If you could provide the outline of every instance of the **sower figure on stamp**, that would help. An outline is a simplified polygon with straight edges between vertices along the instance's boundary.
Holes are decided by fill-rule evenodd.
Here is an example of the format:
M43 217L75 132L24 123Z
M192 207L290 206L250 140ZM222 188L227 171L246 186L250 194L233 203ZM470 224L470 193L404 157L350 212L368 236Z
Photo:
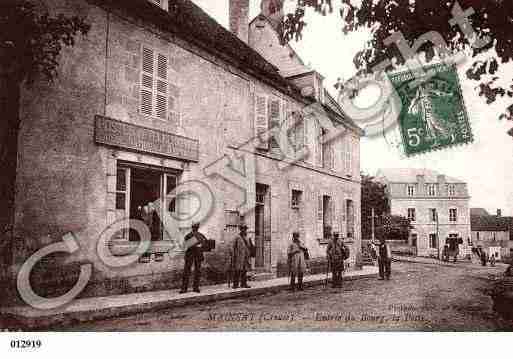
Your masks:
M379 279L382 280L386 279L389 280L391 275L391 261L392 259L390 246L386 242L384 238L381 238L378 247L378 255L379 275Z
M327 257L332 273L332 284L333 288L337 288L341 287L342 283L342 273L344 269L344 250L342 242L339 239L339 233L333 233L333 238L329 243L327 247Z
M250 240L247 236L247 230L248 228L246 224L242 224L239 226L240 234L235 238L233 247L232 258L233 288L235 289L239 288L239 283L241 288L251 288L247 283L247 272L250 268L250 261L252 244Z
M207 239L203 234L198 231L200 224L196 222L192 226L192 231L185 236L185 244L186 248L185 257L185 262L182 285L180 293L186 293L188 288L190 273L194 263L193 291L200 293L199 287L201 271L201 264L204 259L203 250L202 246Z
M300 235L298 232L294 232L292 242L289 246L287 251L288 257L288 262L290 277L290 291L296 291L296 285L295 281L297 276L298 282L297 290L303 291L303 276L306 269L306 262L305 253L307 253L306 249L300 242Z

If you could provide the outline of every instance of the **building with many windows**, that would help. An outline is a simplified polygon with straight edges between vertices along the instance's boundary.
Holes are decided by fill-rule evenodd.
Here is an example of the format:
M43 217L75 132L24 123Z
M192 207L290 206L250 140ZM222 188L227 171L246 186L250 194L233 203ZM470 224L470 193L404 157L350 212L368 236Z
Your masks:
M415 247L419 256L437 256L442 250L447 238L454 237L462 238L464 243L460 245L460 255L469 253L470 238L471 234L470 229L469 195L466 183L462 181L429 169L380 169L376 175L377 179L386 185L386 191L389 202L391 214L404 216L410 219L414 228L410 236L410 245Z
M35 282L42 289L74 285L80 265L91 262L94 266L93 276L83 295L101 295L178 286L184 262L183 244L175 230L184 235L194 219L202 221L201 231L216 242L216 248L207 254L203 279L216 281L230 263L228 254L242 214L249 227L250 236L256 245L255 271L273 274L280 263L286 263L286 249L293 231L298 231L313 257L324 257L327 237L335 230L350 240L352 261L360 246L360 172L359 145L362 132L346 115L325 89L320 73L307 67L289 45L281 46L275 25L281 14L280 9L262 1L262 14L249 22L249 0L230 0L230 31L226 30L189 0L42 0L43 6L53 14L81 15L92 26L87 38L78 38L75 47L63 49L58 79L52 84L41 81L23 90L20 112L23 125L20 133L15 228L11 268L15 274L30 254L71 232L81 248L43 275L34 274ZM129 220L143 223L151 238L151 245L136 263L121 270L105 265L98 256L99 241L109 228ZM118 230L110 234L106 245L113 256L123 256L136 250L144 229ZM204 214L204 198L186 195L171 199L170 194L188 183L194 183L214 198ZM281 142L265 134L274 127L282 128L292 117L296 122L285 138L293 151L285 151ZM163 218L186 218L178 228L170 228ZM338 130L344 134L328 142L321 138ZM295 156L303 149L306 156Z

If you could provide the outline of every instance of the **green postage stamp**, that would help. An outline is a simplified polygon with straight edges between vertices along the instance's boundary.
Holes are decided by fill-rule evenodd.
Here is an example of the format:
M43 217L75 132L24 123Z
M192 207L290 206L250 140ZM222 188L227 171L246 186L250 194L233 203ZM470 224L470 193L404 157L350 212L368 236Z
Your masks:
M390 75L388 76L398 94L402 103L402 108L399 119L400 129L406 155L410 156L463 144L471 143L473 139L467 111L465 107L457 72L454 66L441 64L424 67L425 72L435 72L432 77L415 87L410 85L416 78L410 70Z

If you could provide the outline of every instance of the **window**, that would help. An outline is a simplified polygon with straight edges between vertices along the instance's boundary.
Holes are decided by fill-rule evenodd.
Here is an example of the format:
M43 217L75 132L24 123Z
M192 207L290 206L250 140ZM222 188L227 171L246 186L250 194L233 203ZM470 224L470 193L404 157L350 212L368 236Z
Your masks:
M347 200L346 203L346 213L347 219L346 217L347 234L347 238L354 238L355 228L355 211L354 204L353 200Z
M142 52L142 65L140 99L140 111L143 115L155 117L163 120L167 120L168 110L168 57L143 45Z
M322 202L323 210L323 239L327 239L331 238L332 232L332 222L334 209L333 206L334 204L330 196L326 195L322 197L323 204Z
M434 208L430 208L432 209L429 209L430 214L430 218L431 222L437 222L437 210Z
M301 205L302 197L302 191L296 190L292 190L291 201L291 208L295 209L299 209Z
M430 196L436 196L436 186L434 184L430 184L428 185L427 186L427 195Z
M479 240L480 240L480 232L476 232L476 239Z
M449 221L452 222L457 222L457 210L456 208L452 208L450 209L449 210Z
M447 187L448 196L450 197L454 197L456 194L456 186L453 184L448 184Z
M417 233L412 233L411 236L411 246L413 247L417 247L418 235Z
M415 222L416 220L416 212L415 208L408 208L407 216L410 221Z
M413 197L415 194L415 186L413 185L408 185L407 188L407 194L409 197Z
M430 235L429 233L429 244L430 248L437 248L437 235L435 233L431 233Z

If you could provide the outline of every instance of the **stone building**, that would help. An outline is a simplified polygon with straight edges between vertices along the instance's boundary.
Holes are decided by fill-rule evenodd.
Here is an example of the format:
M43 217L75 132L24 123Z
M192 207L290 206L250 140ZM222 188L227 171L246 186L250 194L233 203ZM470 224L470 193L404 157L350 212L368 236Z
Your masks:
M458 237L463 239L463 243L460 247L460 254L465 255L469 253L470 237L470 217L469 202L470 198L466 182L462 181L429 169L380 169L376 177L386 185L386 191L389 202L391 214L404 216L410 219L414 228L410 236L410 245L416 248L418 256L439 256L448 237Z
M485 250L489 256L494 255L499 261L506 257L513 257L513 238L511 234L513 231L513 217L502 216L502 212L499 208L496 215L490 215L486 210L479 208L471 208L471 237L473 248L481 248Z
M94 266L93 276L82 295L98 295L176 287L183 267L183 247L180 238L163 218L182 218L178 229L181 235L188 231L193 220L200 220L206 237L216 240L216 249L207 255L203 279L210 281L221 280L228 264L228 251L242 213L257 249L254 272L273 275L286 260L286 248L293 231L299 231L313 258L325 255L325 237L336 230L349 239L353 261L360 244L360 170L359 147L361 132L326 91L320 73L306 67L290 47L279 45L275 11L270 12L264 0L263 13L249 23L249 0L230 0L230 33L189 0L43 0L42 5L52 13L83 16L92 26L90 34L62 53L58 78L52 84L41 81L22 91L21 119L23 124L19 138L19 154L12 273L16 273L31 253L72 233L80 248L74 253L43 260L51 270L34 273L36 283L42 291L74 285L81 264L90 263ZM152 243L136 263L122 268L112 268L97 253L106 249L114 256L124 256L138 248L141 230L111 230L128 219L144 222ZM298 120L285 137L294 151L285 151L280 141L261 135L274 126L281 126L292 118ZM199 192L170 199L168 194L191 182ZM290 161L303 148L309 154L297 161ZM344 133L330 141L320 141L336 131ZM112 239L104 245L99 241L107 232ZM201 195L212 196L210 203Z

